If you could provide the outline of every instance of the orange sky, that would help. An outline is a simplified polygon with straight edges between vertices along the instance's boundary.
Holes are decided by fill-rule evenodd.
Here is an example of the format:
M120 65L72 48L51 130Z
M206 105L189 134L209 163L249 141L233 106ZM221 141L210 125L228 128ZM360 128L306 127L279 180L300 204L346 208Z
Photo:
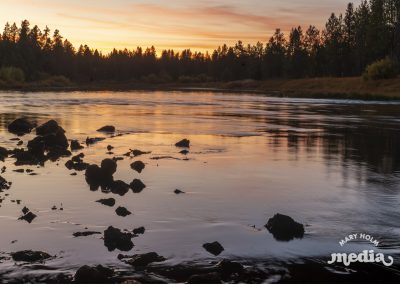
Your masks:
M212 50L222 43L233 44L239 39L246 43L266 42L268 38L277 26L287 32L292 27L298 25L307 26L311 24L322 27L331 12L343 12L348 0L333 0L329 1L317 0L230 0L210 0L187 1L175 0L163 1L115 0L111 1L97 0L0 0L0 24L4 25L7 21L20 23L23 19L28 19L33 24L37 24L42 28L47 24L53 30L58 28L63 36L68 39L76 46L82 43L106 52L110 51L113 47L133 49L137 46L148 46L155 45L158 50L170 48L178 50L185 48L201 51ZM357 0L356 5L361 1Z

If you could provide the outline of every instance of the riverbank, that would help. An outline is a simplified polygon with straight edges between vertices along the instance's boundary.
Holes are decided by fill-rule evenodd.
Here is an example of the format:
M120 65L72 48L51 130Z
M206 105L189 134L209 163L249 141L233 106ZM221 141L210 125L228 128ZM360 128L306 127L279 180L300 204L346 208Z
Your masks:
M353 99L378 100L400 100L400 78L371 81L365 81L360 77L349 77L347 78L318 78L296 79L282 79L258 81L252 80L248 80L225 82L180 83L166 83L134 82L98 82L78 84L60 80L50 81L13 84L0 84L0 90L5 91L30 91L34 92L41 91L117 91L140 90L159 90L182 91L202 90L224 92L248 92L264 94L281 97L316 98L330 98Z

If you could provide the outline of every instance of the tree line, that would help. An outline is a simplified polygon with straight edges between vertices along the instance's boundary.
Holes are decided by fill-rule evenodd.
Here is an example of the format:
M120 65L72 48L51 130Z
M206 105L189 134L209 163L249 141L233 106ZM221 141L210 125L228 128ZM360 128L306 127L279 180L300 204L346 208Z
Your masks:
M348 4L344 15L331 14L322 30L314 26L304 29L300 26L292 29L287 37L279 28L265 44L259 42L254 45L246 45L240 40L233 46L222 45L211 53L193 52L189 49L178 52L171 50L162 50L158 57L154 46L145 49L138 47L134 50L114 50L106 55L86 45L82 45L76 48L56 30L52 33L47 26L43 31L37 26L32 27L26 19L19 25L7 23L0 37L0 67L13 67L21 69L27 81L40 80L49 76L64 76L75 82L82 82L106 80L111 81L143 80L154 81L207 81L225 81L246 79L295 78L333 76L337 77L361 75L369 64L383 58L388 58L397 63L400 58L400 0L368 0L355 7L352 3Z

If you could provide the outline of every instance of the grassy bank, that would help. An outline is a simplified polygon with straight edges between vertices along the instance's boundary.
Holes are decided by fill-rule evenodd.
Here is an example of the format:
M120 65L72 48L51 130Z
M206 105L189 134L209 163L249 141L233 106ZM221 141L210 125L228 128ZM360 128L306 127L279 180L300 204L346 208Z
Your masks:
M139 82L98 82L78 84L63 80L42 81L27 83L8 84L3 82L0 85L0 90L27 91L116 91L139 90L189 90L206 89L212 91L247 92L266 94L273 96L309 98L334 98L355 99L400 100L400 78L370 81L365 81L360 77L351 77L349 78L318 78L296 79L281 79L260 81L248 80L225 82L182 83L161 83Z

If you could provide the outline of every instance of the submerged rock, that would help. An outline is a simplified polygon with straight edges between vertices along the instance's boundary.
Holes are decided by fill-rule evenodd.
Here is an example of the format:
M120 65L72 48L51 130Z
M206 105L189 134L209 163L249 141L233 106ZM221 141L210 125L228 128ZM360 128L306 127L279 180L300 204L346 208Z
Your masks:
M91 145L101 141L105 140L105 138L99 137L91 138L87 137L85 143L86 141L86 145Z
M175 145L176 147L180 147L189 148L190 146L190 140L186 139L182 139L182 140L176 143Z
M94 266L96 267L92 267L85 265L84 265L77 270L74 277L76 283L107 283L109 282L111 277L113 277L114 273L112 269L104 267L100 265Z
M32 130L36 125L33 123L32 123L25 118L20 118L15 120L8 125L8 131L14 134L21 135L27 134L31 132Z
M40 251L24 250L25 251L20 251L12 253L11 254L12 257L14 261L18 261L31 262L43 261L51 257L48 253Z
M73 236L76 237L88 236L96 234L101 234L101 232L93 231L85 231L81 232L77 232L73 233Z
M133 256L119 256L120 259L123 259L124 262L135 267L143 267L155 262L162 262L166 260L164 257L159 255L155 252L148 252L150 253L131 255Z
M70 147L72 152L73 151L79 150L84 148L80 143L78 140L71 140Z
M145 227L141 226L143 227L140 227L133 229L133 234L135 235L144 234L145 232Z
M144 168L145 168L145 164L141 161L137 161L133 162L130 166L131 168L139 173L141 173Z
M123 251L128 251L132 249L134 245L133 244L131 240L134 234L122 232L121 231L120 229L109 226L104 232L104 244L108 249L109 251L113 251L116 249Z
M190 152L189 151L185 149L183 150L182 150L178 153L185 155L186 155Z
M132 214L131 212L124 207L120 207L122 206L118 207L115 211L118 216L125 217Z
M291 217L279 213L270 218L265 226L268 230L274 237L277 241L289 241L295 238L303 238L305 230L304 229L304 225L293 220Z
M138 179L134 179L130 184L130 187L134 193L140 193L145 187L146 189L146 186L142 181Z
M100 132L105 132L114 133L116 129L115 128L114 126L108 125L106 126L104 126L98 129L97 131Z
M203 248L210 253L216 256L222 253L223 250L224 252L224 249L220 243L218 242L215 242L211 243L207 243L203 244Z
M107 199L102 199L95 201L97 202L107 206L112 207L114 206L116 202L114 198L109 198Z
M150 154L152 152L144 152L140 150L136 149L132 150L131 151L132 155L135 157L146 154Z

